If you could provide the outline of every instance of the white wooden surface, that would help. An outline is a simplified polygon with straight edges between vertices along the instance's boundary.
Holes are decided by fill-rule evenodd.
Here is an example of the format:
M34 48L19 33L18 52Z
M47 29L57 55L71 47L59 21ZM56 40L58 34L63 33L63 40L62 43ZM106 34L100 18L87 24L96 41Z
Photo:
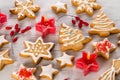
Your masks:
M54 80L65 80L63 79L68 78L71 80L97 80L100 75L101 74L111 66L111 63L112 59L117 58L119 58L120 56L119 51L120 53L120 49L118 46L116 51L110 54L111 58L110 60L106 60L102 58L101 57L97 58L97 60L100 66L100 68L98 72L92 72L87 75L88 76L83 76L82 70L76 69L75 67L71 68L68 68L60 69L58 64L56 63L55 59L51 61L42 60L39 65L35 65L32 63L30 58L23 58L19 57L19 52L24 49L23 41L27 40L31 41L35 41L41 34L40 33L35 31L35 23L39 21L41 16L43 15L49 18L54 17L58 21L56 23L57 27L57 31L55 35L49 35L45 38L44 39L45 42L54 42L55 44L55 46L53 50L52 51L53 57L56 58L60 56L61 56L61 52L60 47L58 41L58 36L59 24L63 22L69 25L71 25L70 21L71 17L64 17L58 20L58 17L65 15L63 14L56 15L51 9L51 5L55 4L58 0L38 0L34 0L35 4L37 4L41 6L41 10L36 14L36 18L37 19L33 20L27 18L21 21L19 21L16 19L16 15L13 15L9 13L9 9L13 7L14 7L14 0L0 0L0 7L2 12L7 14L8 18L8 22L3 26L2 30L0 30L0 35L5 34L7 35L7 38L10 42L11 40L9 35L9 32L8 32L4 29L6 25L10 25L13 26L17 23L19 23L21 28L23 28L29 25L32 26L32 30L24 34L20 35L19 36L19 40L15 43L13 45L13 49L12 51L11 44L4 46L1 50L7 49L8 47L11 51L10 54L13 59L15 60L14 64L9 65L5 66L3 70L1 71L0 72L0 80L13 80L10 76L11 73L17 70L19 66L21 63L28 67L36 67L37 69L36 75L38 79L39 80L43 80L38 77L41 71L40 69L40 65L46 65L51 63L55 66L54 67L60 70L59 74L55 76ZM116 26L120 28L120 0L97 0L98 3L102 5L102 10L115 22ZM84 49L76 53L76 52L71 51L67 51L68 54L73 55L75 56L75 60L81 57L81 51L85 50L91 52L93 51L93 48L91 47L91 43L95 41L98 41L104 39L97 36L91 36L93 39L90 43L86 45ZM68 4L68 13L66 14L72 15L76 15L75 12L75 6L74 8L71 4L71 0L59 0ZM82 19L88 22L90 22L93 18L94 17L90 17L85 14L81 14L83 15L79 15ZM115 44L117 43L118 39L117 35L112 35L108 37L110 41L114 43ZM89 28L84 27L82 30L84 35L87 36L87 31ZM117 75L116 80L120 80L120 76L118 76ZM96 10L95 15L97 12Z

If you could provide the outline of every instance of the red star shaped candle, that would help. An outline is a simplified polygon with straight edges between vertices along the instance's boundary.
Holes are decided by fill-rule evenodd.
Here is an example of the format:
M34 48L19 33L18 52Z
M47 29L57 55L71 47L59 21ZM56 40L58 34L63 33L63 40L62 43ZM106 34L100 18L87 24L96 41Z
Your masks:
M36 30L42 33L42 37L44 37L48 35L49 34L55 34L56 30L55 22L54 18L48 19L45 18L47 17L42 16L41 21L36 24Z
M0 30L2 26L5 22L7 22L7 18L6 14L4 14L0 12Z
M85 77L90 71L97 72L99 68L99 66L96 60L97 56L97 54L96 53L90 54L84 51L82 53L82 57L77 60L76 63L76 67L82 69L84 73Z

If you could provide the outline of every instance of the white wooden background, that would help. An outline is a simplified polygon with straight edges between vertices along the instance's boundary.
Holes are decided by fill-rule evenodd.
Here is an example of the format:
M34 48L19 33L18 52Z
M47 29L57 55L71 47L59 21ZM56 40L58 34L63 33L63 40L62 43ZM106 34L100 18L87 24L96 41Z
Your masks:
M0 80L12 80L10 76L11 73L17 70L19 66L21 63L28 67L34 67L36 66L37 70L36 75L38 79L38 80L42 80L38 77L41 71L40 70L40 65L46 65L51 63L55 66L54 67L60 70L59 74L55 76L54 80L65 80L63 79L68 78L71 80L97 80L97 79L100 75L102 73L110 67L112 59L120 57L120 47L117 47L117 50L114 52L110 54L111 58L110 60L106 60L102 58L101 57L97 58L97 60L100 66L100 68L98 72L92 72L87 75L88 76L83 76L82 70L76 69L75 67L71 68L68 68L60 69L58 64L57 64L55 60L50 61L42 60L39 65L34 65L31 61L31 59L29 58L23 58L19 57L19 52L24 49L23 41L27 40L31 41L35 41L41 34L40 33L35 31L35 23L39 21L42 15L43 15L49 18L54 17L57 21L58 17L65 15L63 14L56 15L51 9L51 5L55 4L58 0L38 0L34 0L35 4L37 4L41 6L41 10L36 14L37 18L34 20L29 19L27 18L21 21L19 21L16 19L16 15L13 15L9 13L9 9L13 7L14 7L14 0L0 0L0 7L2 12L7 14L8 18L8 22L3 26L2 30L0 30L0 35L5 34L7 35L7 39L10 41L11 41L7 31L4 29L6 25L10 25L13 26L17 23L19 23L20 27L23 28L29 25L32 26L32 30L24 34L20 35L19 36L19 40L15 43L12 45L13 49L12 51L11 44L5 46L0 50L8 49L8 47L11 51L10 54L13 59L15 60L14 64L9 65L5 66L3 70L1 71L0 72ZM97 0L98 3L102 5L102 10L115 22L116 26L120 28L120 0ZM61 56L61 52L60 47L58 41L58 32L60 23L64 22L65 23L69 25L71 25L70 21L71 17L63 17L56 22L57 27L57 31L55 35L49 35L45 38L44 39L45 42L54 42L55 44L55 46L52 52L54 58ZM104 39L97 36L91 36L93 39L90 43L86 45L84 49L78 52L68 51L67 54L73 55L75 56L75 60L81 57L81 51L85 50L91 52L92 54L93 49L91 46L91 44L92 42L101 40ZM66 14L72 15L76 15L75 13L75 9L71 4L71 0L59 0L68 4L68 13ZM82 19L88 22L90 22L93 18L94 17L90 17L85 14L81 14L83 15L79 15ZM118 39L117 35L112 35L108 37L110 41L114 43L115 44L117 43ZM84 35L87 36L87 30L89 29L88 27L84 27L82 30ZM117 75L116 80L120 80L120 76L118 76ZM95 15L97 12L96 10Z

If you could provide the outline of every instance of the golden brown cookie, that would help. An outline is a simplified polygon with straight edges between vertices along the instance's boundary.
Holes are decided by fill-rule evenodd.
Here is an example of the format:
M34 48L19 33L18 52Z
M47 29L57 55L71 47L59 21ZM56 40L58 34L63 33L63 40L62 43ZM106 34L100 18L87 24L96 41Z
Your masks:
M94 52L98 54L98 55L103 57L108 60L110 58L109 54L110 56L110 52L114 52L112 51L116 50L116 46L112 43L106 38L102 41L97 42L93 42L93 47L94 45L95 51Z
M37 64L40 62L41 58L45 59L50 60L53 58L50 52L50 51L52 48L54 44L55 43L50 42L46 43L45 44L40 36L36 41L37 42L33 42L25 41L25 47L27 47L27 48L20 52L20 56L25 57L31 57L34 63Z
M74 58L74 56L71 56L67 54L64 52L63 53L62 57L58 57L56 60L59 64L60 62L60 66L61 68L65 67L69 67L73 66L73 63L72 62Z
M18 70L18 71L12 73L11 76L13 78L15 79L13 80L37 80L35 76L34 75L34 74L36 70L36 68L27 68L21 64Z
M35 12L38 12L40 9L41 8L37 5L33 5L33 0L27 0L24 2L23 2L20 0L15 0L15 8L11 8L10 11L12 14L16 14L19 21L20 20L21 20L25 18L26 17L34 19L35 17Z
M94 19L90 24L91 29L89 30L89 34L100 35L98 36L104 37L109 36L111 34L119 33L120 32L120 28L119 30L116 26L115 28L115 23L108 18L104 13L103 11L100 11L95 17Z
M53 77L53 75L56 75L59 71L58 70L53 68L52 64L50 64L46 66L41 66L42 72L40 74L40 78L46 78L48 80L54 80Z
M58 1L56 4L51 7L53 11L57 14L62 13L67 13L67 4L63 3Z
M85 12L89 15L92 16L94 13L93 14L94 10L98 10L102 8L101 7L100 5L96 3L96 0L73 0L71 1L73 5L77 7L76 12L77 14L81 14L81 13Z
M106 71L102 74L98 80L115 80L115 75L120 73L120 57L119 59L115 59L113 60L111 68Z
M10 43L5 39L5 35L1 35L3 36L0 36L0 48L5 44L6 44Z
M9 56L9 50L3 50L5 51L0 51L0 70L2 70L2 69L5 65L12 64L14 62Z
M91 39L90 37L85 37L82 35L82 31L77 29L74 29L70 27L65 24L61 24L61 27L59 33L59 42L61 45L61 49L62 51L71 50L78 51L82 49L83 49L84 45L84 44L88 43Z

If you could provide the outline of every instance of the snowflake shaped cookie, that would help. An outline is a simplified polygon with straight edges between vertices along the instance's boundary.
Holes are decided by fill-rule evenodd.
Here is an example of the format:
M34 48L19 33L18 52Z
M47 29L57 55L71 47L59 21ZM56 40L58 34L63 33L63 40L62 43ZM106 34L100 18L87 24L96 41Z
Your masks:
M54 44L50 42L48 43L44 43L41 37L37 39L35 43L29 42L30 41L25 41L25 45L27 48L28 49L24 49L24 50L20 52L20 56L25 57L32 57L32 59L35 64L39 63L41 58L46 59L52 59L52 55L51 55L50 51Z
M16 80L37 80L35 76L34 75L35 70L36 72L36 68L27 68L21 64L18 70L18 71L12 73L11 77L15 79Z
M51 7L52 9L53 10L54 10L56 14L63 13L67 13L67 4L63 3L58 1L56 4Z
M68 66L73 66L73 63L72 62L74 58L74 56L67 55L66 52L65 54L64 52L62 57L59 57L56 59L59 64L60 62L60 67L62 68Z
M0 36L0 48L5 44L6 44L10 43L5 39L5 35L1 35L3 36Z
M57 74L58 72L58 70L53 68L52 64L50 64L46 66L41 66L42 71L40 75L41 78L47 78L49 80L54 80L52 76Z
M33 5L33 0L26 0L26 2L23 2L19 0L15 0L15 8L10 9L10 12L13 14L17 14L18 21L19 20L21 20L25 18L25 17L32 18L34 19L35 17L35 12L39 11L40 9L41 8L37 5Z
M0 71L5 65L9 64L12 64L14 62L9 56L9 50L3 50L5 51L0 51Z
M92 16L93 15L93 11L96 10L102 9L101 8L101 6L95 2L97 1L95 0L72 0L72 4L77 7L76 12L78 14L85 12L89 15Z

